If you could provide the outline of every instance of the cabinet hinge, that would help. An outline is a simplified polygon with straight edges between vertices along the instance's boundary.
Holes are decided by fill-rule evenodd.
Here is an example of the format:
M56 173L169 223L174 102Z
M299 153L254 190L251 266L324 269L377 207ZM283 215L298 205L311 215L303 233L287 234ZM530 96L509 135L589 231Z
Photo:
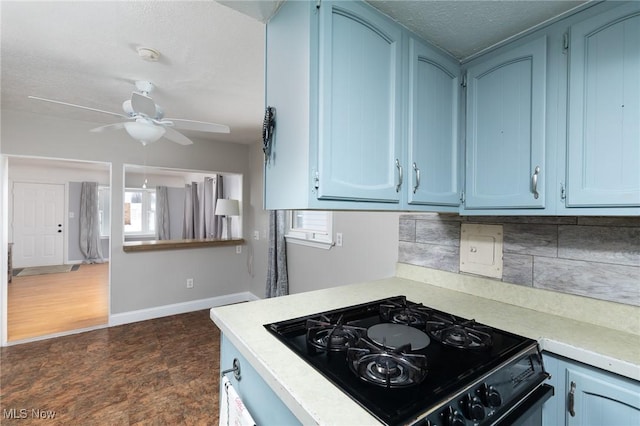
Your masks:
M561 182L560 185L560 199L564 201L566 198L566 194L565 187L563 182Z
M319 10L321 5L321 0L317 0L316 3L316 9Z
M315 173L315 176L313 180L313 186L317 191L319 188L319 173L317 170Z
M461 192L460 199L460 203L463 204L464 204L465 200L465 192Z
M563 36L563 52L567 52L569 48L569 35L568 33L564 33Z
M467 87L467 72L466 72L462 74L461 81L461 86L465 88Z

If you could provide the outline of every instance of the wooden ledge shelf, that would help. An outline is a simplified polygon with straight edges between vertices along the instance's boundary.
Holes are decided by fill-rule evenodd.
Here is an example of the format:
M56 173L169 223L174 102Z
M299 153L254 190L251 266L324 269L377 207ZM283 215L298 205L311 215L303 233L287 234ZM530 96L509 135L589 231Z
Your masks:
M142 241L129 241L123 243L123 252L138 252L151 251L168 250L185 249L209 247L244 245L245 241L244 239L233 239L229 240L215 239L200 239L198 240L164 240Z

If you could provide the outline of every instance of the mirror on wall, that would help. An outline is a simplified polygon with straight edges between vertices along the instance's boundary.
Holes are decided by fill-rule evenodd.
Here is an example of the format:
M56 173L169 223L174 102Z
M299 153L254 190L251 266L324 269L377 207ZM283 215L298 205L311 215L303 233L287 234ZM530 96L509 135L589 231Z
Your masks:
M242 239L242 222L241 218L242 198L242 174L236 174L175 169L127 164L124 168L123 215L123 237L125 242L157 241L214 240ZM236 206L230 210L224 208L223 204ZM232 201L218 202L219 198Z

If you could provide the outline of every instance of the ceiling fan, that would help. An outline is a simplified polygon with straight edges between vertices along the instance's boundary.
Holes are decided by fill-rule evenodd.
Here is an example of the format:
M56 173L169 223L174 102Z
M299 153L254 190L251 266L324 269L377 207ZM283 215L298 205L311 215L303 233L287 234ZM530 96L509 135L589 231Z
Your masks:
M130 136L145 145L152 143L163 137L182 145L194 144L191 140L175 129L191 130L216 133L230 133L229 126L219 124L192 120L169 118L164 118L164 112L152 99L149 95L154 86L150 81L135 81L137 91L133 91L130 99L123 102L122 106L124 113L112 112L64 102L32 96L28 98L33 99L107 114L125 119L128 121L98 127L90 130L94 132L101 132L105 130L125 129Z

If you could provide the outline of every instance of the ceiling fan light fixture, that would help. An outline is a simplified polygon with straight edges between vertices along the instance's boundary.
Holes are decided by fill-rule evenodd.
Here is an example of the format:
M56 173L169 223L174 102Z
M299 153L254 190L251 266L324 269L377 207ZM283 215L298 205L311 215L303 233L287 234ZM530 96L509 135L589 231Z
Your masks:
M145 146L157 141L165 134L166 130L163 126L158 126L143 120L137 120L134 122L130 122L124 123L125 129L131 137L139 141Z
M160 56L160 52L157 50L153 48L140 46L136 49L139 56L144 60L151 62L156 62L158 61Z

